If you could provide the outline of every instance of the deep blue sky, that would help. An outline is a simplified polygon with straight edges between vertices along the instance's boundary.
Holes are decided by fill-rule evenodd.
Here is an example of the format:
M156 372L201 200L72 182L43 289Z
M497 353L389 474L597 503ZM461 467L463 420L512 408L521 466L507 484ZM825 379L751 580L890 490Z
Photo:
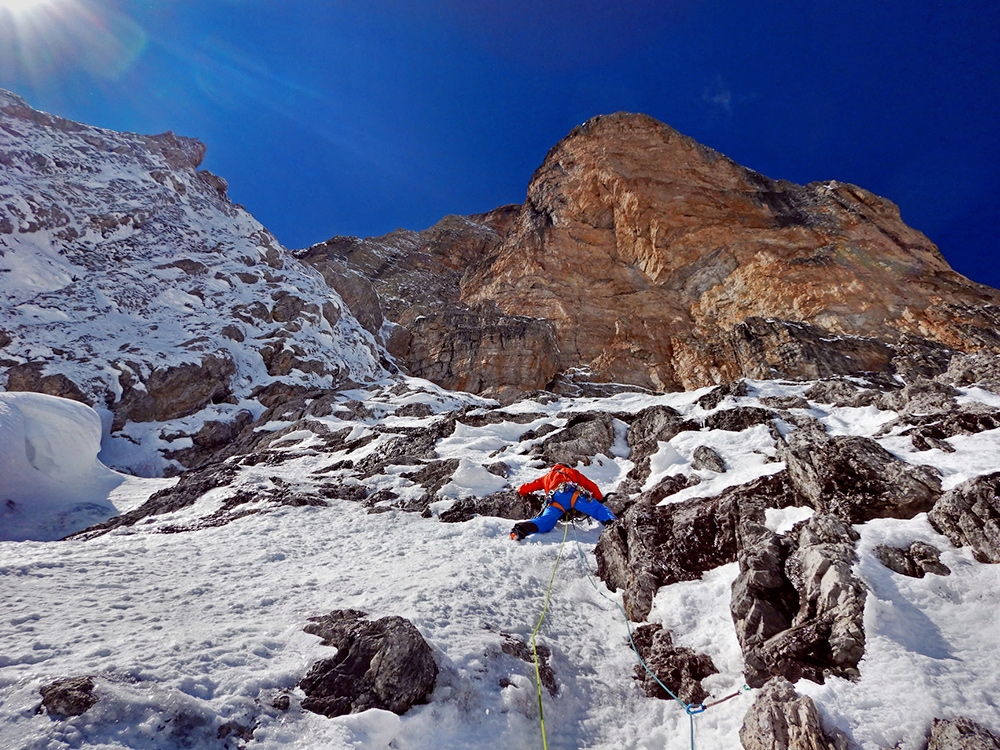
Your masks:
M319 242L335 234L377 235L399 227L423 229L449 213L472 213L523 200L528 181L548 150L574 126L597 114L623 110L645 112L767 176L803 182L834 179L856 183L900 204L904 219L936 241L954 267L974 280L1000 286L1000 3L932 0L844 0L832 2L521 0L162 0L43 0L33 7L10 8L33 0L0 0L0 87L14 90L37 108L103 127L151 134L168 130L199 138L209 146L204 166L229 180L231 194L292 249Z

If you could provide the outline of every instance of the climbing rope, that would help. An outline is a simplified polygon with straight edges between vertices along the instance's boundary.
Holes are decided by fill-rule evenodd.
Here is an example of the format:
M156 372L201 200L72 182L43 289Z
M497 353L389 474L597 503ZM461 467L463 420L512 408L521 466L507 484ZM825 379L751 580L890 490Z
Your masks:
M686 703L660 680L642 657L635 642L628 616L624 609L619 602L605 595L598 586L590 572L577 532L575 524L573 524L574 536L581 566L590 584L601 597L614 604L620 612L625 623L632 648L641 666L667 694L683 707L689 718L691 750L695 750L694 716L703 712L708 708L717 705L737 696L750 689L746 684L739 690L720 699L707 704L701 703Z
M542 626L548 610L555 578L567 540L569 527L573 527L575 540L581 566L590 584L601 597L614 604L620 612L625 623L632 648L640 665L667 694L683 707L689 719L691 750L695 750L694 716L750 690L749 686L745 685L736 692L709 703L686 703L660 680L642 657L633 636L629 618L621 604L601 591L590 572L577 532L575 523L563 521L564 532L547 588L542 612L531 635L531 644L535 669L537 697L543 750L548 750L542 695L541 669L536 644L536 637Z
M546 593L543 610L531 635L531 644L534 661L538 705L543 749L548 750L547 739L545 727L542 691L541 671L536 644L536 637L543 623L549 606L554 580L564 549L567 539L569 524L565 524L564 533L552 572Z

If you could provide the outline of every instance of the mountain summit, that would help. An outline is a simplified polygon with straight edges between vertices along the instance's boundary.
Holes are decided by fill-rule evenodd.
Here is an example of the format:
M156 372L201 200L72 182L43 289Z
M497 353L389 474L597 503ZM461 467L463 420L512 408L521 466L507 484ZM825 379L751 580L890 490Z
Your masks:
M385 342L410 370L445 385L488 393L556 387L570 375L592 381L626 383L660 391L680 390L750 377L808 378L867 372L894 374L918 353L923 360L946 348L967 352L1000 348L1000 292L968 280L952 270L934 243L904 223L895 204L859 187L832 180L801 185L768 179L645 115L620 113L592 118L554 146L533 176L523 204L462 221L452 216L429 230L350 242L340 237L309 249L302 257L320 268L331 262L363 275L399 312L389 320L401 326ZM394 284L403 242L408 269L417 257L427 276L436 278L431 286Z

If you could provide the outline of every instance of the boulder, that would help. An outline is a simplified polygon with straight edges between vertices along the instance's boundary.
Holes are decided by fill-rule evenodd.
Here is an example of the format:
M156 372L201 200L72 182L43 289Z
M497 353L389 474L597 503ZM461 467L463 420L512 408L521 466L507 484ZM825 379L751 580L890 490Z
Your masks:
M575 468L578 464L589 465L594 456L601 455L611 456L611 448L615 441L614 419L612 415L601 412L591 413L572 414L568 419L565 427L545 438L535 451L549 467L559 462Z
M942 495L927 516L931 524L939 533L945 534L955 546L970 546L976 559L984 563L1000 563L1000 471L970 479Z
M1000 750L1000 737L982 725L965 717L958 717L953 719L933 719L927 750Z
M945 576L950 575L951 570L939 560L940 550L925 542L915 541L907 548L899 548L886 545L877 545L873 551L876 557L887 567L897 573L911 577L922 578L929 573Z
M866 588L853 572L857 532L838 518L827 515L816 515L797 525L787 535L779 536L763 526L761 514L744 518L740 526L739 574L732 587L731 611L745 659L747 684L758 688L774 675L795 681L804 677L821 684L829 674L851 679L858 676L857 665L864 653L863 616Z
M49 716L59 719L65 719L83 714L98 702L98 697L94 695L95 681L93 677L87 676L61 679L42 687L40 691L42 698L42 705Z
M696 470L708 470L723 474L726 470L725 461L717 451L709 446L701 445L696 448L692 456L692 467Z
M786 443L779 445L779 457L786 462L789 477L796 488L818 512L832 514L852 523L862 523L875 518L910 518L931 508L941 493L940 475L936 470L927 466L913 466L897 459L873 439L856 436L827 437L814 430L797 430L788 435Z
M440 513L439 520L447 523L464 522L478 515L496 517L514 520L522 520L532 518L540 512L543 504L543 498L536 493L523 497L514 490L509 489L487 495L483 497L467 497L458 499L449 509Z
M838 730L824 731L820 716L812 699L807 696L799 696L790 682L780 677L774 677L760 691L745 718L739 733L744 750L848 750L850 746L845 735Z
M656 622L637 627L631 638L641 658L656 677L639 664L634 665L635 677L648 697L674 701L674 696L686 704L701 704L708 696L708 692L701 685L702 680L718 672L711 658L687 648L676 647L673 643L670 633ZM675 696L669 695L659 683L670 689Z
M430 647L412 623L402 617L390 616L373 621L365 620L362 612L355 610L337 610L326 616L311 618L304 631L321 637L323 645L333 646L338 650L335 656L316 662L299 685L306 695L301 704L303 708L330 717L360 712L373 708L387 710L402 715L414 705L426 702L435 685L438 669Z

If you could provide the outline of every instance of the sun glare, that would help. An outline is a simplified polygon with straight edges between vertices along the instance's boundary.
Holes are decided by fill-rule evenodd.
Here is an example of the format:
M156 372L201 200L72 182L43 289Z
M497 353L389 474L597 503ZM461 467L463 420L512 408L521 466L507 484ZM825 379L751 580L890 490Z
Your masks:
M16 14L27 12L38 6L49 2L52 0L0 0L0 11L6 10Z

